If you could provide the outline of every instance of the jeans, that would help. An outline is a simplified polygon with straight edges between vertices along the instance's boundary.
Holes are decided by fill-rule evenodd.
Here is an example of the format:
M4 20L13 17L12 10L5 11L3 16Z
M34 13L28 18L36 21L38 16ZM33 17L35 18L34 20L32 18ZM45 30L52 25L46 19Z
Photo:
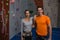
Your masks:
M47 36L41 36L37 34L36 35L36 40L47 40Z
M25 40L32 40L32 36L25 36Z

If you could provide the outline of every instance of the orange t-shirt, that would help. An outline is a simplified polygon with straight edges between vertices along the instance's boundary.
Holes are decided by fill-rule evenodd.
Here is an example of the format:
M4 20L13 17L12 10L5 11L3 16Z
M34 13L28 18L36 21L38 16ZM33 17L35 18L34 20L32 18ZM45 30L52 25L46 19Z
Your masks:
M43 15L43 16L36 17L35 22L36 20L37 27L36 28L36 32L37 34L42 36L46 36L48 32L47 31L48 24L50 24L50 18L47 16Z

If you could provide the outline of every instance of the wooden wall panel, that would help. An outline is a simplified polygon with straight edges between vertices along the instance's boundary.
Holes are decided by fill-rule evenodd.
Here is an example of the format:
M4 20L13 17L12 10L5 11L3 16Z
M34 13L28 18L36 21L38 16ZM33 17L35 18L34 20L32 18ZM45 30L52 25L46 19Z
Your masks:
M34 0L37 7L43 7L43 0Z

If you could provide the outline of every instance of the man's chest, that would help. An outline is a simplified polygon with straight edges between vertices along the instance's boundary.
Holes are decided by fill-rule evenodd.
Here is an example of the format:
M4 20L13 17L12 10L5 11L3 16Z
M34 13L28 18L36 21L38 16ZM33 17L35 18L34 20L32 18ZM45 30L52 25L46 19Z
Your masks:
M37 18L36 21L37 24L45 24L46 23L46 19L44 18Z

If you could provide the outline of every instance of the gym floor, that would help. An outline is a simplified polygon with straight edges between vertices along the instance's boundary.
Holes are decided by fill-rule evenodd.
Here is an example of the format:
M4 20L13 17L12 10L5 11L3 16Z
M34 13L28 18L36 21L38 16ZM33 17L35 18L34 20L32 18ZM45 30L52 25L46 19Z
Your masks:
M60 40L60 28L53 28L52 31L52 40ZM20 34L20 33L16 34L11 40L20 40L21 39ZM36 39L35 30L34 28L32 31L32 34L35 34L33 36L33 40L36 40L35 37Z

